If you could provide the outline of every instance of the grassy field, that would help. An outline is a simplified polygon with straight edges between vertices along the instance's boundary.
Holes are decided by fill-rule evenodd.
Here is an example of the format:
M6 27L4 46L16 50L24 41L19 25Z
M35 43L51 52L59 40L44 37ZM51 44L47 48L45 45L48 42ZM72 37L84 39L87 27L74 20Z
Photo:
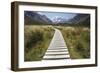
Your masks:
M69 52L71 57L71 59L79 59L90 58L90 28L86 27L82 27L76 26L78 27L67 26L63 27L65 26L56 26L54 27L60 29L64 37L66 44L68 47Z
M42 60L42 59L44 55L46 50L47 50L52 38L54 34L54 28L53 30L52 26L48 25L25 25L24 30L24 41L25 39L24 44L25 49L24 53L25 51L24 56L24 60L27 61L38 61Z

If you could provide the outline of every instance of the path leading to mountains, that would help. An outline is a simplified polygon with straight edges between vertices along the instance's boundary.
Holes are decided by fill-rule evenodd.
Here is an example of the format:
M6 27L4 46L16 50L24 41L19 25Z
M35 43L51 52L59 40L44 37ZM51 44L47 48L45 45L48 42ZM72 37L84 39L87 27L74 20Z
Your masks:
M55 29L55 33L51 42L43 58L43 60L59 60L66 59L70 59L70 55L69 54L68 49L65 42L61 32L60 30L53 28Z

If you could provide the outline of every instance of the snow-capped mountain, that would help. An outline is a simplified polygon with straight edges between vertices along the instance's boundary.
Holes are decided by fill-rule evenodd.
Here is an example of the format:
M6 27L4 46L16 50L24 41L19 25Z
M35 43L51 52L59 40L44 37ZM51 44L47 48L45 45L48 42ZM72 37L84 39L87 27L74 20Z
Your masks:
M67 23L68 20L64 18L60 17L54 17L53 19L53 23L57 24L62 23Z

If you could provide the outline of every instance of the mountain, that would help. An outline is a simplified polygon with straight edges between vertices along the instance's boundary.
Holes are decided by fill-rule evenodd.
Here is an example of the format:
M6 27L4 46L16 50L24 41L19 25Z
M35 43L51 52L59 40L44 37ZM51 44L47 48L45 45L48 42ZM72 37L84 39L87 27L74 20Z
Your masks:
M52 22L49 18L44 15L41 15L36 12L30 11L25 11L24 14L24 21L25 19L24 23L28 25L31 24L51 24Z
M70 19L65 19L61 17L54 17L53 22L54 24L61 25L73 25L86 26L90 27L90 15L88 14L75 14L77 15Z
M90 15L88 14L77 14L76 16L68 21L68 23L73 24L82 25L86 26L90 26Z
M68 20L61 17L55 17L53 20L54 25L55 24L66 23L68 22Z
M39 24L51 24L64 25L79 25L86 26L90 27L90 14L76 14L76 16L74 16L74 17L70 19L66 19L60 16L61 17L54 17L54 19L52 21L45 15L40 14L36 12L30 11L25 11L24 14L24 22L26 25L30 25L34 24L38 25Z

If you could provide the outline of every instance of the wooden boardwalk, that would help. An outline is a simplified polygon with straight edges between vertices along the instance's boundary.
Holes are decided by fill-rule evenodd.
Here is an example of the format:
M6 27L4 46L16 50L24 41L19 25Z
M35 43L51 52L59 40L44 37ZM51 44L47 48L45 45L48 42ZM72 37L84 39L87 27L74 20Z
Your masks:
M59 60L66 59L70 59L70 55L69 54L68 49L65 42L63 37L61 31L57 29L55 29L55 33L51 42L43 58L43 60Z

